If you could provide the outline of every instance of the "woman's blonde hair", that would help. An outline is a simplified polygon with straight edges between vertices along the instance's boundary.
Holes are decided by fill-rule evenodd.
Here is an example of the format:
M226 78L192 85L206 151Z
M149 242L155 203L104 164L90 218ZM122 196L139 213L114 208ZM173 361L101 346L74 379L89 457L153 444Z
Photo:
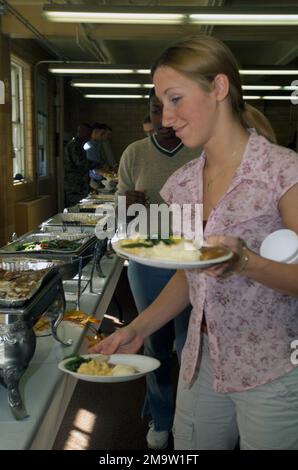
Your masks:
M271 124L267 117L260 111L256 108L246 103L244 111L243 116L244 121L249 128L255 128L257 132L267 138L271 142L275 144L277 143L276 136Z
M236 59L230 50L224 43L217 39L207 35L202 34L194 37L187 38L167 48L152 65L151 70L152 77L157 69L162 66L169 66L178 72L195 81L206 91L211 91L213 87L213 80L219 74L223 74L227 76L229 80L229 98L233 114L236 116L244 127L253 127L262 135L268 138L265 132L263 134L264 125L258 126L258 124L261 120L258 114L263 114L250 105L246 105L243 99L239 69ZM274 141L276 140L272 129L273 137L268 140ZM255 109L258 115L251 111ZM254 122L254 114L257 118ZM266 121L265 115L263 120ZM271 128L269 121L268 124Z

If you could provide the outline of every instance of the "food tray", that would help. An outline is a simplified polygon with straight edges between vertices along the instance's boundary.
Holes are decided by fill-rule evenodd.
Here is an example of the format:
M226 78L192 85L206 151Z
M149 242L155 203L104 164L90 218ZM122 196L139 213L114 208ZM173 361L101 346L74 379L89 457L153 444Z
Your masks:
M47 253L74 255L80 255L84 252L87 245L95 242L95 236L89 233L83 234L73 234L61 232L52 233L50 232L32 232L21 237L17 240L1 248L0 249L0 253L19 255L19 254L27 256L34 256L37 254L49 254ZM38 243L39 244L44 241L43 248L38 249L38 245L33 249L28 248L20 249L22 245ZM71 246L59 246L60 241L64 241L74 243L73 250ZM50 246L46 247L47 242L53 242L53 241L57 242L58 246Z
M71 233L84 233L86 232L94 234L97 224L104 226L106 222L106 218L104 216L95 214L71 213L60 213L44 222L41 227L43 231L60 231Z
M81 267L83 268L92 258L94 254L95 246L99 241L94 234L87 233L83 234L71 234L57 231L53 233L49 232L41 232L25 236L10 244L2 248L0 251L4 252L7 259L19 256L23 258L37 258L41 260L49 260L54 259L59 261L59 271L63 279L69 279L76 275ZM75 240L80 239L82 243L79 248L75 251L50 250L32 251L14 251L20 242L27 239L32 239L32 237L46 239L50 238L59 239Z
M59 268L64 263L59 260L50 260L4 257L0 257L0 306L11 308L21 307L35 295L42 285L43 285L57 273ZM11 295L9 296L8 289L11 289Z
M103 205L100 201L97 201L97 203L93 203L89 201L88 202L80 203L74 206L67 208L68 213L91 213L89 214L95 213L97 209L102 208L104 207L104 203Z
M90 195L85 199L84 198L81 202L91 201L95 203L110 202L115 202L116 198L116 196L114 192L104 192L102 193L97 193L99 194L94 193Z

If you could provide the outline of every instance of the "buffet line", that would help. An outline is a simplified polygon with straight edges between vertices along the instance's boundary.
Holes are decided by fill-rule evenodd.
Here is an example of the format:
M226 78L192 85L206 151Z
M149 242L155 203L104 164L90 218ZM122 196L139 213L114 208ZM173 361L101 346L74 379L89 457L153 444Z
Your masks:
M45 317L49 323L53 339L66 347L71 344L71 340L62 341L56 330L65 315L69 319L77 313L77 318L85 312L80 312L80 297L82 290L82 270L87 263L91 262L92 266L88 280L90 292L94 291L92 281L94 274L102 275L100 262L107 249L108 239L97 239L95 228L105 229L105 217L96 213L101 204L115 204L115 193L107 192L92 194L75 206L67 209L42 223L39 229L18 237L14 236L12 242L0 248L0 384L6 387L9 407L17 420L24 419L28 414L19 391L19 382L28 367L36 349L36 327ZM74 279L76 287L76 305L74 312L65 312L65 285Z

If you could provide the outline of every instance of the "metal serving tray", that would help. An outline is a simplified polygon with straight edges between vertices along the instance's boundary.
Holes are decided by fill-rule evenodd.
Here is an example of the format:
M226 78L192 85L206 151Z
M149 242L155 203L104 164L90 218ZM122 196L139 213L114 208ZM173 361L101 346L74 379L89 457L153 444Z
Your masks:
M89 200L87 201L89 202L83 202L71 207L67 208L68 213L88 213L93 214L95 213L97 209L104 207L104 203L100 201L95 202L95 203Z
M91 201L95 203L111 202L115 202L116 198L116 196L115 192L103 192L105 193L91 194L86 198L79 201L84 203L87 201Z
M10 307L2 305L2 300L0 307L0 325L9 324L18 319L24 319L30 326L34 325L44 312L52 303L56 298L61 289L61 278L60 274L56 272L51 276L44 279L40 287L31 298L23 304L18 306L14 305ZM4 321L6 316L8 321Z
M94 244L95 236L89 233L83 234L72 234L61 232L57 232L53 233L49 232L32 232L22 236L16 240L0 248L0 253L19 255L19 254L33 257L37 254L50 254L59 255L63 254L80 256L85 250L87 245L91 243ZM58 240L76 241L80 245L74 250L69 250L61 248L48 248L36 250L19 250L20 245L32 242L40 242L45 241Z
M95 229L98 224L103 227L106 223L106 218L101 215L93 214L71 213L59 213L54 216L43 223L41 227L43 231L55 231L73 233L95 233Z
M35 257L41 260L43 259L49 261L53 259L58 260L60 264L58 268L63 279L69 279L75 276L92 258L95 250L95 246L98 241L95 235L91 233L75 234L66 233L61 231L57 231L53 233L49 232L41 232L28 234L9 244L1 248L0 253L3 252L7 257L12 256L15 258L18 256L29 258ZM25 243L26 241L50 239L58 239L56 238L70 240L80 240L81 243L79 248L73 251L55 250L23 251L16 251L16 249L20 243Z
M38 292L40 288L48 282L54 275L58 273L59 267L64 263L59 260L34 259L5 257L3 255L0 259L0 269L8 273L13 273L24 274L20 277L27 283L29 283L32 276L32 271L42 271L41 277L36 280L32 280L33 284L29 290L22 296L18 298L12 297L1 297L1 290L0 291L0 307L17 308L24 306ZM8 279L3 281L10 283L14 281ZM5 286L1 289L5 291ZM20 288L17 284L16 288Z

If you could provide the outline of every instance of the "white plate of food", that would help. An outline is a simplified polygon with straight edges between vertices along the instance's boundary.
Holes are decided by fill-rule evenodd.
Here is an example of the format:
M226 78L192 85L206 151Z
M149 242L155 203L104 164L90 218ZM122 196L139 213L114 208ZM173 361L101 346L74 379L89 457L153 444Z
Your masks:
M233 256L233 252L221 246L203 246L199 249L195 246L191 240L187 240L183 238L171 237L168 239L147 239L138 237L134 238L119 239L114 237L112 244L113 248L118 255L123 256L132 260L148 266L169 269L202 269L217 264L222 263L228 260Z
M156 369L160 366L160 362L156 359L151 357L137 354L115 354L108 356L97 354L85 354L87 355L74 356L66 358L58 364L58 368L62 371L69 374L78 379L91 382L108 383L115 383L135 380Z

